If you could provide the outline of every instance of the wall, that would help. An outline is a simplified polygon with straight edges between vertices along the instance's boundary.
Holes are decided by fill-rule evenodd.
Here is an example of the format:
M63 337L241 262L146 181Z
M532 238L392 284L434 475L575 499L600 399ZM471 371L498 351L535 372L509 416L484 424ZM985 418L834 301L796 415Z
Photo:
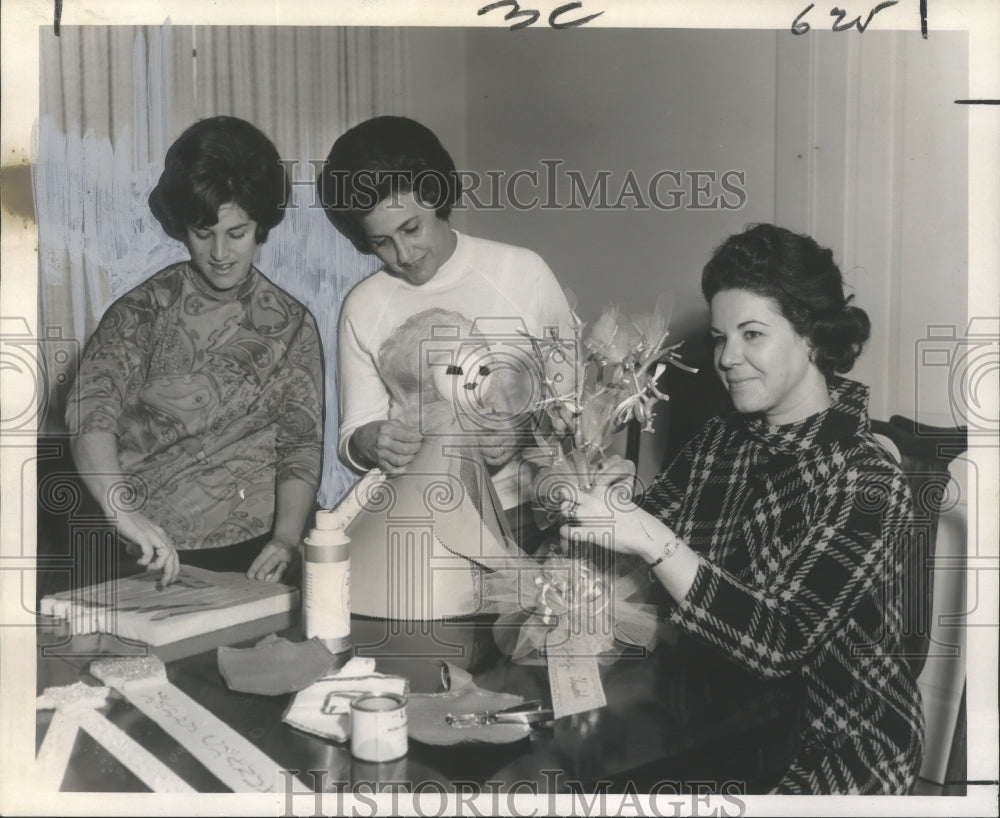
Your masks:
M467 85L465 30L460 28L412 27L404 30L404 46L407 50L407 59L412 69L407 76L403 102L406 114L422 122L434 131L452 156L457 167L466 167L468 133L465 97ZM464 229L464 214L456 214L453 222L458 229Z
M776 220L787 227L808 232L833 249L859 304L869 312L873 323L872 340L851 375L872 386L872 415L885 418L899 412L931 424L950 425L962 421L952 415L946 367L923 367L921 348L927 346L928 325L942 325L961 337L967 325L968 284L967 241L968 207L968 108L954 104L968 86L968 44L965 32L938 32L924 41L917 32L872 32L859 39L833 36L779 39L776 162Z
M705 354L698 341L707 317L698 286L700 271L716 243L751 221L772 221L809 233L832 248L859 303L873 317L873 338L852 375L872 386L872 413L883 418L897 411L935 423L952 423L946 372L918 367L918 353L929 325L952 326L960 337L967 322L967 150L966 111L951 102L967 88L967 38L963 33L939 32L925 41L917 33L870 31L862 37L815 31L806 38L770 31L632 30L508 31L492 29L415 29L408 32L413 67L412 114L439 132L461 168L503 174L501 183L477 194L488 203L495 197L501 206L455 214L459 229L533 248L547 260L561 282L576 293L582 320L594 320L606 304L618 303L630 311L646 311L664 289L674 296L674 337L689 339L686 353L694 359ZM684 176L687 192L678 209L641 208L626 196L621 209L546 207L572 199L567 170L578 171L589 187L601 171L608 172L608 204L614 204L632 171L648 204L646 186L658 171L743 171L746 202L738 209L696 207L721 193L726 204L736 200L717 187L708 195L692 195L690 176ZM655 472L666 444L666 416L657 436L645 436L640 472ZM522 202L538 196L536 207L513 207L507 186L518 169L538 173L538 183L522 177L512 192ZM545 161L559 162L555 195L550 195ZM658 189L668 205L674 179L665 178ZM675 374L677 389L695 388L690 378Z
M592 185L598 171L608 171L609 204L617 200L632 171L648 204L647 185L659 170L723 172L732 169L746 172L746 206L739 210L693 209L722 193L718 186L694 202L686 175L683 206L673 210L636 207L636 199L625 197L622 209L508 209L471 213L469 222L484 234L532 247L546 258L561 281L579 295L581 318L592 321L606 304L619 303L629 310L644 311L662 290L670 289L675 297L675 326L679 332L693 328L704 308L698 285L700 270L715 243L750 220L769 219L773 212L774 36L766 32L719 32L621 29L522 33L522 37L491 29L468 32L467 103L469 159L473 170L543 169L540 159L563 160L560 171L577 170ZM669 206L677 180L665 176L659 185L661 201ZM569 181L564 179L560 200L570 201ZM524 199L531 186L521 185Z
M716 243L748 222L773 219L775 39L773 33L608 29L554 32L475 30L467 32L466 99L470 167L478 172L532 170L540 173L537 187L522 179L514 192L522 202L538 194L540 205L528 210L507 207L469 213L470 231L535 249L547 260L562 284L577 294L580 319L593 322L607 304L619 304L629 312L649 312L659 295L667 290L673 297L672 335L691 339L685 354L695 358L703 355L701 340L706 313L699 287L700 271ZM550 199L565 204L574 199L567 171L575 171L591 189L601 172L607 173L607 207L578 207L547 208ZM643 434L639 475L648 480L660 467L670 423L661 405L653 434ZM721 175L728 169L743 172L745 201L720 189ZM555 196L549 196L544 160L560 160ZM661 177L655 191L668 210L657 207L648 189L658 171L680 171L680 177ZM670 374L675 390L688 391L689 376ZM716 184L689 175L691 171L714 171ZM626 196L631 172L638 183L638 196ZM737 210L703 205L723 198Z

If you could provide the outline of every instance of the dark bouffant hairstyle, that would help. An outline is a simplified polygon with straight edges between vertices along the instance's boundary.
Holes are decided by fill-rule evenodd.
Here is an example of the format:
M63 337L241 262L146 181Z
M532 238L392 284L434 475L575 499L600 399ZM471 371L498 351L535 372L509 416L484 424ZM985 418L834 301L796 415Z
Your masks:
M424 205L435 210L437 218L447 220L461 193L461 189L452 158L431 130L412 119L394 116L381 116L362 122L344 133L335 141L317 180L318 194L327 216L337 229L348 238L360 252L370 254L372 250L362 227L362 218L380 202L395 195L411 193Z
M851 305L854 296L845 298L843 278L830 250L821 247L811 238L771 224L757 224L729 237L717 249L702 273L702 292L708 302L722 290L740 289L773 299L798 334L809 341L813 349L813 362L824 375L849 372L870 335L870 320L864 310Z
M188 228L210 227L218 221L219 207L233 202L256 222L255 238L258 244L264 242L270 230L283 219L290 192L290 184L274 144L257 128L245 120L228 116L218 116L198 121L183 132L167 151L163 171L148 200L151 211L169 236L180 241L186 240Z

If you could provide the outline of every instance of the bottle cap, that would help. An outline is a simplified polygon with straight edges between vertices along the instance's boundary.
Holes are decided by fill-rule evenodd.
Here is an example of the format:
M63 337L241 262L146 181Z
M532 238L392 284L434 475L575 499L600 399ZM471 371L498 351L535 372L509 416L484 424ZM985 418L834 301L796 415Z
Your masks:
M321 509L316 512L315 519L315 528L321 530L331 530L339 528L336 513L331 510Z
M315 546L326 546L345 545L350 542L350 538L346 535L342 529L330 529L312 528L305 539L305 544Z

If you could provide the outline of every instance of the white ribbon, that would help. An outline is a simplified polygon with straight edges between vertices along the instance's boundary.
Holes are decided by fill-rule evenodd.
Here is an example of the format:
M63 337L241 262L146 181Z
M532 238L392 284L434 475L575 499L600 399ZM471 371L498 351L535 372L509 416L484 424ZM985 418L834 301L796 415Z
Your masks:
M53 716L36 759L37 783L43 792L54 792L59 790L77 737L79 726L78 722L57 710Z
M155 793L195 793L194 789L159 760L103 716L96 709L104 704L109 690L105 687L94 687L78 682L73 685L46 689L36 702L36 709L56 709L36 759L39 782L46 791L59 791L79 730L83 729Z
M90 667L91 674L118 691L137 709L157 724L227 786L235 792L255 792L266 793L284 791L284 779L280 777L279 765L238 733L169 682L162 662L153 655L139 658L105 659L93 662ZM312 791L294 778L293 787L302 792Z

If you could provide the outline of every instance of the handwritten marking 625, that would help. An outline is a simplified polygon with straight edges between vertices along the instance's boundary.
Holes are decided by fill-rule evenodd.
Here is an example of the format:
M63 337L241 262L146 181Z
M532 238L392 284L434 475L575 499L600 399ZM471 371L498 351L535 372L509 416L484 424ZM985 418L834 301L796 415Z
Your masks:
M859 32L863 33L871 23L875 15L886 8L896 5L899 0L886 0L873 7L862 25L860 15L856 17L851 21L844 24L844 20L847 15L847 11L835 6L830 10L830 16L837 18L832 25L832 31L839 32L848 30L856 26ZM808 22L802 20L815 5L811 3L796 17L791 26L792 33L799 35L805 34L811 28Z
M529 18L510 25L511 31L523 28L534 24L540 16L540 12L536 9L522 9L516 0L498 0L498 2L489 3L478 10L479 16L504 7L509 9L503 18L508 21L517 18ZM556 29L562 29L581 26L601 15L603 11L565 22L559 22L559 17L565 13L582 7L582 2L576 1L565 3L552 10L548 17L549 26Z

